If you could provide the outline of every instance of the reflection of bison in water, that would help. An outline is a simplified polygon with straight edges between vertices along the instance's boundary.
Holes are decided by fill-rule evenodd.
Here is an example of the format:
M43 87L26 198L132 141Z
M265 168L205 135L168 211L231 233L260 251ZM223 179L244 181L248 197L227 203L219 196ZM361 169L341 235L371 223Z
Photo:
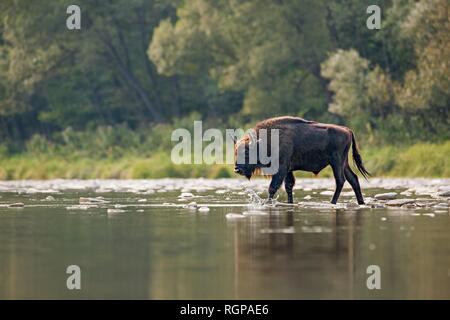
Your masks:
M279 135L279 164L278 171L273 174L269 189L269 200L273 197L284 181L289 203L293 202L292 192L295 182L293 171L299 170L312 172L316 175L329 164L332 168L336 183L336 190L330 203L336 204L344 183L346 179L352 186L359 204L365 204L361 191L357 175L351 169L348 162L348 153L351 145L354 161L358 169L365 178L370 175L364 167L358 150L353 132L346 127L330 124L324 124L293 117L279 117L265 120L255 126L256 138L248 134L234 144L236 153L243 152L248 156L248 151L255 142L258 149L260 144L272 140L268 137L266 141L259 139L261 129L266 129L270 138L270 129L278 129ZM254 165L246 161L242 164L235 162L235 172L250 178L257 171L267 166L263 164L258 160Z

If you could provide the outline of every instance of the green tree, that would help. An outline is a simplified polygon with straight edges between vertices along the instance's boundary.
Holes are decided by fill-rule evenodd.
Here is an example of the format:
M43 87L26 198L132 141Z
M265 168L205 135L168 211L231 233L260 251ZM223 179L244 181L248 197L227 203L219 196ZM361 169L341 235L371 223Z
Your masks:
M156 30L148 52L151 59L157 66L159 72L166 75L181 74L207 74L216 81L221 90L240 91L244 93L243 114L259 117L285 113L297 114L313 117L320 116L326 109L326 97L323 93L326 85L320 75L320 64L331 45L326 20L325 2L308 0L296 1L219 1L193 0L182 4L177 10L177 21L168 20L162 21Z

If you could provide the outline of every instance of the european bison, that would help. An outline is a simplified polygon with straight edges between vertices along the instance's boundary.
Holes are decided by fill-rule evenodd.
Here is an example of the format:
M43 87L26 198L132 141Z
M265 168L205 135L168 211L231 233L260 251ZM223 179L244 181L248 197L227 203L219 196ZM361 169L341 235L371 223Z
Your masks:
M350 129L339 125L325 124L294 117L285 116L268 119L258 123L254 129L255 135L247 134L240 140L235 142L235 155L242 151L247 157L243 164L235 162L235 172L250 179L254 173L268 166L261 163L258 156L256 163L250 164L248 160L249 149L255 146L259 149L261 143L270 143L270 129L279 129L279 162L278 171L272 175L272 179L269 188L269 199L272 199L283 182L288 196L288 202L293 204L293 197L292 192L295 182L293 171L299 170L311 172L317 174L329 164L332 168L336 184L336 188L331 203L336 204L346 179L354 190L359 205L364 203L357 175L351 169L348 162L348 153L351 146L355 165L366 179L370 175L363 165L353 133ZM267 129L267 137L265 142L260 139L260 129Z

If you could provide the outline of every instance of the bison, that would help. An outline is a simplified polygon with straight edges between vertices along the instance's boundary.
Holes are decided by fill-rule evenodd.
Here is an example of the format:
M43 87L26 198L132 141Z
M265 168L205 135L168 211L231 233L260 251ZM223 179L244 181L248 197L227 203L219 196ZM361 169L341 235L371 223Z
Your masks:
M332 168L336 184L336 188L330 203L336 204L346 179L349 182L356 195L358 204L365 204L357 175L353 172L348 162L348 153L351 146L352 148L354 163L363 176L367 179L370 174L364 167L356 142L354 134L348 127L331 124L325 124L296 117L284 116L269 119L259 122L253 130L254 134L246 134L239 141L235 141L235 155L242 151L248 160L249 150L253 147L260 148L260 144L265 143L270 144L271 139L267 138L265 142L260 138L262 130L270 135L271 129L278 129L279 138L278 151L278 170L273 174L269 188L269 199L272 199L284 181L289 203L293 203L293 189L295 180L293 172L299 170L312 172L316 175L329 164ZM247 160L242 163L235 161L235 172L250 179L256 173L269 165L259 162L259 155L257 160L254 164Z

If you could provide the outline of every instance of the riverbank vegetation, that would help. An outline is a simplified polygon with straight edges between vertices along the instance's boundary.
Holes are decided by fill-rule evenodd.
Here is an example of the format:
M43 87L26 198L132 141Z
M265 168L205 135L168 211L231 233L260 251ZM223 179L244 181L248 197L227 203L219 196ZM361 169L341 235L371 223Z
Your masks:
M142 179L172 177L185 178L203 177L208 178L220 178L237 177L233 172L233 164L191 164L175 165L170 158L171 145L170 136L171 128L163 126L150 129L134 131L121 127L101 127L92 132L76 132L69 130L63 131L56 142L50 142L41 136L35 136L24 146L25 150L13 154L4 147L0 150L0 180L21 179L42 179L65 178L93 179L97 178L126 179ZM374 145L360 143L361 152L367 168L375 176L399 177L403 176L418 177L450 177L450 141L433 143L423 142L410 145ZM331 169L327 168L320 173L319 177L332 177ZM313 177L311 173L296 173L300 177Z

